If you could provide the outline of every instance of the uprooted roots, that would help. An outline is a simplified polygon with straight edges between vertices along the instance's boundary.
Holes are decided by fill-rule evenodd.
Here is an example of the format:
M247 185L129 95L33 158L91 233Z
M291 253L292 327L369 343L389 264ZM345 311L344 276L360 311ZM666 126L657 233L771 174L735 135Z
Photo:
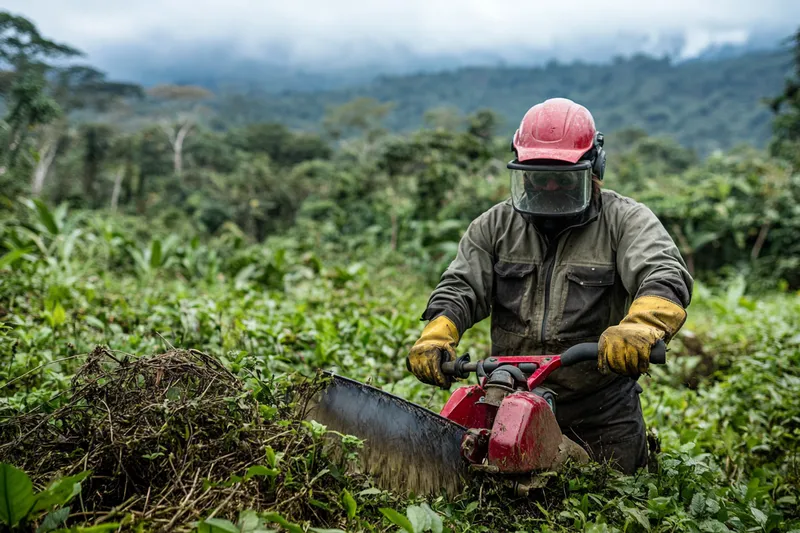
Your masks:
M318 441L302 426L299 414L312 391L311 385L282 391L280 395L266 386L259 394L267 399L262 405L240 380L211 357L195 350L175 350L156 356L120 360L107 350L98 347L74 376L66 403L50 414L38 412L15 417L0 424L0 459L24 469L39 487L56 477L92 470L92 475L84 481L80 504L73 503L73 514L80 506L86 521L120 520L126 514L159 530L185 529L193 521L211 515L235 519L239 509L279 510L286 519L334 525L341 524L339 512L309 505L308 486L315 473L333 465L325 464ZM258 475L246 481L240 479L252 465L266 465L274 475ZM324 499L325 480L314 484L314 499ZM280 464L273 470L270 466L276 456ZM329 484L335 483L330 476L325 476Z

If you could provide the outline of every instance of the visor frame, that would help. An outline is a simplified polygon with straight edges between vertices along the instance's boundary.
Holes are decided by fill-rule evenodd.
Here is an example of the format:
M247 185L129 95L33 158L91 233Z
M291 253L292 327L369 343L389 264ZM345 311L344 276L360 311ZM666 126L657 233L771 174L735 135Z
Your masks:
M559 165L557 164L537 164L521 163L516 159L507 163L507 168L512 171L553 172L588 172L587 188L586 192L587 196L582 210L563 213L549 212L551 213L538 213L519 208L513 193L511 199L514 210L524 215L540 216L557 218L574 216L587 208L591 202L591 182L594 175L591 160L581 160L574 164Z
M574 164L560 165L547 165L522 163L515 159L507 163L507 168L512 170L531 171L545 171L558 172L563 171L565 172L592 169L592 162L589 160L581 160Z

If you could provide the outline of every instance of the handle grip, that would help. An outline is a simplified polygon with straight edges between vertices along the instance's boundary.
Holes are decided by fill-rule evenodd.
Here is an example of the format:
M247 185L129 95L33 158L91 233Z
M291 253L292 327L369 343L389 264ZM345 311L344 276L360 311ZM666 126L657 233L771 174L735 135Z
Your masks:
M471 372L475 372L479 363L477 362L470 363L470 357L468 353L466 353L454 361L446 362L441 365L442 374L453 376L457 378L467 378Z
M656 364L661 365L666 364L666 344L663 340L659 339L653 347L651 347L650 355L649 359L651 364Z
M598 343L581 343L570 348L561 355L561 366L565 367L573 365L581 362L597 360L599 347ZM653 364L666 364L666 345L664 341L659 339L651 348L649 361Z

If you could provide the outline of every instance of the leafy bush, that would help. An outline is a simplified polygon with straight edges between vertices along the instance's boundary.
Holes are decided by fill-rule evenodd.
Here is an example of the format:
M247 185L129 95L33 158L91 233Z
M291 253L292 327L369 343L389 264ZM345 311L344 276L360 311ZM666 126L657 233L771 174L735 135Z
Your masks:
M37 533L55 530L62 523L68 518L70 507L62 507L81 492L81 481L90 475L91 471L85 471L77 475L56 479L49 484L44 490L34 493L32 482L25 472L7 463L0 463L0 525L4 525L12 529L19 528L36 521L41 517L41 525L36 529Z
M449 395L423 385L407 373L402 357L422 327L417 319L434 282L430 255L406 255L378 239L358 245L373 252L353 261L351 247L323 241L313 232L275 237L263 245L251 245L239 232L227 231L207 242L199 237L170 239L169 232L155 224L142 228L102 216L50 211L56 231L49 229L45 210L33 204L20 212L25 220L6 220L1 231L6 248L0 281L0 352L9 354L0 383L0 428L18 438L16 416L57 418L91 374L75 371L81 364L99 370L91 354L96 345L108 345L122 365L148 364L127 354L161 353L175 346L209 353L225 367L245 389L229 384L216 405L234 421L240 409L258 406L261 431L289 431L308 446L326 429L286 419L287 387L302 375L311 378L320 366L371 383L436 410ZM797 501L800 404L796 401L800 352L797 295L788 293L755 298L740 278L722 290L698 282L684 334L674 341L669 365L643 381L645 412L649 427L658 433L662 450L650 471L627 478L596 464L542 479L542 488L527 497L515 496L508 486L488 476L455 501L406 499L374 488L366 478L338 479L322 454L295 472L292 479L255 475L276 466L263 456L244 456L222 475L207 490L228 496L235 486L252 494L252 482L272 500L237 499L223 511L199 502L177 520L185 526L211 531L271 527L385 531L397 527L433 531L439 522L454 531L715 531L738 530L785 531L800 527ZM164 384L152 405L165 421L148 426L181 444L157 443L125 460L142 460L136 494L154 493L169 477L176 450L190 449L180 417L201 415L196 394L179 394ZM100 434L118 444L131 437L122 408L108 404L114 395L99 395L112 410L95 401L89 424ZM46 461L33 445L14 449L35 480L51 479L59 468L52 453ZM91 461L94 472L83 484L125 487L126 474L113 462ZM489 352L488 326L483 322L466 334L460 348L475 355ZM275 499L276 490L300 490L307 472L323 472L324 489ZM425 229L446 244L459 232L456 223ZM214 423L223 444L226 436L255 430L245 422L228 427ZM102 364L107 387L114 387L116 361ZM168 510L148 502L150 521ZM91 518L68 515L68 524L92 524ZM164 372L161 379L182 384L180 375ZM280 449L278 439L268 443L277 455ZM196 464L213 463L213 453ZM98 502L94 491L84 502ZM96 433L78 430L81 439Z

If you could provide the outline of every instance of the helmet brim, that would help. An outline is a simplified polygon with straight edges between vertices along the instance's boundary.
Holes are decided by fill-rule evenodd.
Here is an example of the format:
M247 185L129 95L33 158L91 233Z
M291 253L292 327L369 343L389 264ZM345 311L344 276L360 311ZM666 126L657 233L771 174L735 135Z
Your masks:
M535 147L531 148L517 147L517 160L521 163L525 163L529 161L544 160L552 160L575 164L586 154L587 150L582 148L572 150L568 150L561 148L555 148Z

